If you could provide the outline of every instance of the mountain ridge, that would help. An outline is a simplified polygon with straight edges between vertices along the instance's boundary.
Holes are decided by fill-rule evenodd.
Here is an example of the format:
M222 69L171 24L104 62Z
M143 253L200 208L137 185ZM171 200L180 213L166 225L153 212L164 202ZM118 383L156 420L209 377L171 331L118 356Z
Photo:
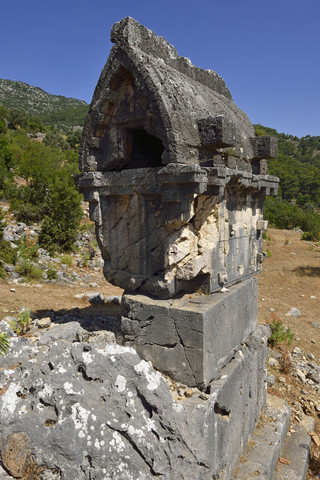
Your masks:
M7 79L0 79L0 104L6 108L23 110L32 117L38 117L45 123L51 125L57 125L61 124L67 126L83 125L89 106L85 101L74 98L51 94L39 87L35 87L21 81L15 81Z

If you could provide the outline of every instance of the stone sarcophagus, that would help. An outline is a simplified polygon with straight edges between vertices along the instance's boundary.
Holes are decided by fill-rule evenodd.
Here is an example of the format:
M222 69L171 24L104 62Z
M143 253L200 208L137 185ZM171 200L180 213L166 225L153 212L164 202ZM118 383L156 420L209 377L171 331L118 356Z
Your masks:
M117 331L118 342L135 348L139 355L175 381L204 390L209 399L207 406L192 404L201 414L193 418L203 433L205 458L208 465L208 475L203 477L229 480L264 405L266 392L266 373L265 369L266 341L265 330L257 325L257 282L255 276L260 269L262 260L262 231L266 228L262 208L264 196L276 194L279 179L267 175L266 159L277 155L277 142L271 137L257 137L253 126L246 115L235 105L223 80L214 71L204 71L192 65L188 59L180 57L170 44L129 17L114 25L111 35L114 45L97 85L84 129L80 153L80 175L77 182L90 206L90 215L96 226L96 233L104 260L104 273L107 280L125 289Z
M83 173L77 182L90 204L90 214L96 225L97 236L104 259L104 273L107 280L128 290L168 299L181 292L214 292L250 277L259 271L263 257L261 253L262 230L266 227L262 217L262 202L265 195L273 194L277 188L277 179L266 174L266 159L277 155L276 141L271 137L256 137L254 128L246 115L235 105L223 80L212 70L204 71L192 65L188 59L179 56L174 48L163 39L129 17L114 25L110 37L115 44L98 82L84 129L80 158L80 168Z

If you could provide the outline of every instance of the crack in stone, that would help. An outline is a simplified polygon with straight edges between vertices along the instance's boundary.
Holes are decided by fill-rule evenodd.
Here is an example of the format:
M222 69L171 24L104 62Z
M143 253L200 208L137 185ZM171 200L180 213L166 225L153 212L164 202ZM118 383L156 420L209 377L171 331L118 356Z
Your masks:
M186 362L188 363L192 377L196 385L197 383L196 378L195 378L193 370L188 358L187 359L187 355L186 348L182 339L178 331L177 324L176 326L175 320L173 315L171 314L171 318L175 329L176 333L184 350ZM186 325L187 323L187 319L185 319ZM170 312L169 310L169 313L172 313Z
M177 432L168 425L167 425L163 422L161 418L159 418L159 422L162 428L169 433L174 436L175 440L177 438L176 436ZM198 464L198 460L196 455L186 442L181 436L179 436L178 441L182 443L188 452L190 452L197 464ZM173 438L167 437L166 436L166 440L170 441ZM209 466L206 468L210 468Z
M152 346L156 346L155 345L162 348L171 349L176 347L178 343L179 342L177 342L173 344L163 344L153 343L155 342L149 343L145 342L144 345Z
M149 232L145 235L140 238L134 242L127 245L127 247L131 247L134 246L140 242L144 240L148 237L149 237L153 234L156 234L157 229L158 230L162 230L159 227L154 230L150 232Z
M127 225L128 223L128 221L124 219L124 218L128 211L130 207L131 203L129 201L125 211L123 213L117 221L111 228L110 226L110 231L115 229L119 225L122 220L126 221Z
M219 415L220 418L226 421L229 421L231 417L231 411L226 409L226 407L219 405L217 401L214 406L214 412Z
M139 448L135 442L131 437L126 431L120 429L116 429L116 428L110 425L108 425L109 428L114 431L118 432L123 438L128 441L134 450L140 457L149 468L150 469L150 473L156 478L161 476L161 478L164 474L155 471L150 461L147 460L143 453Z

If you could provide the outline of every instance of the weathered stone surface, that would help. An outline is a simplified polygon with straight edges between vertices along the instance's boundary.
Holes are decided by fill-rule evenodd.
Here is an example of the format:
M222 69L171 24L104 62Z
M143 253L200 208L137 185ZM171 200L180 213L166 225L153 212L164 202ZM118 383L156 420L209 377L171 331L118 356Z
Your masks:
M86 340L88 337L88 333L80 326L78 322L69 322L59 326L54 326L45 332L41 337L39 341L39 345L47 345L58 340L62 340L69 343Z
M112 343L103 345L83 342L68 343L61 338L47 345L32 345L31 339L26 339L30 352L30 359L22 365L0 370L0 384L7 388L0 397L1 424L0 435L0 448L3 459L4 446L10 435L22 432L30 438L30 451L35 465L44 470L43 478L53 480L88 479L104 480L108 478L127 479L132 478L145 480L159 476L165 479L196 479L208 480L218 475L218 469L225 470L222 480L230 479L230 456L236 462L264 402L265 388L264 356L266 339L257 330L229 363L221 371L221 378L210 385L207 396L203 400L196 392L190 397L183 396L179 401L174 390L170 390L162 375L154 370L151 364L141 359L133 349ZM7 357L8 364L14 365L16 360L12 350ZM234 439L233 430L238 432Z
M255 137L253 141L254 147L254 156L257 160L261 158L266 159L275 158L278 154L278 150L277 139L273 137L269 136L262 136L258 137Z
M30 456L31 452L30 447L30 438L26 433L22 432L17 432L9 435L3 442L1 449L1 458L4 466L7 471L16 478L20 478L24 476L27 471L30 464Z
M13 477L6 472L2 467L0 464L0 480L11 480L15 478Z
M250 438L246 449L236 469L234 476L234 480L260 480L273 479L274 472L288 428L290 421L290 408L284 400L268 395L266 406L254 432ZM300 480L304 480L302 476Z
M310 455L311 437L307 434L314 430L315 423L313 417L304 416L299 425L295 425L294 430L285 440L281 453L281 457L288 459L290 463L289 464L283 464L279 462L274 475L273 480L305 480L309 463Z
M221 367L225 365L239 348L241 344L255 328L257 315L257 286L256 279L250 279L230 288L229 293L219 293L208 295L186 295L180 299L170 300L159 300L141 295L125 294L122 300L122 316L119 323L119 341L123 341L125 345L133 346L141 357L152 362L153 366L165 373L175 380L191 386L205 386L220 374Z
M115 45L111 51L108 61L102 72L94 94L89 115L85 128L85 135L81 151L81 165L83 170L92 170L119 169L126 165L139 165L144 152L150 152L148 161L159 162L165 164L173 162L182 163L194 163L204 158L221 157L227 152L219 152L219 147L232 146L240 164L244 167L247 161L255 156L255 148L251 141L255 136L254 128L246 115L235 105L223 80L213 71L204 71L192 65L188 59L180 57L170 44L131 18L126 18L115 24L112 30L111 38ZM208 143L207 136L203 136L203 123L200 128L198 122L208 118L216 131ZM137 155L137 139L146 138L144 151ZM147 135L154 137L153 147L147 144ZM108 153L107 157L103 155L103 151ZM124 115L124 104L127 111Z
M267 180L261 178L258 182L250 173L241 179L236 171L217 169L213 172L207 168L171 165L162 169L101 173L97 186L103 194L99 202L94 203L93 217L98 223L98 240L105 260L104 271L107 280L130 291L141 291L163 298L168 298L182 290L193 291L200 289L207 293L218 289L225 284L229 285L260 270L261 264L258 258L262 243L262 199L253 193L260 186L268 184ZM179 193L179 187L184 188L183 180L187 188ZM251 184L252 194L245 190ZM232 186L235 181L238 187Z
M278 179L266 175L265 159L274 154L276 141L266 137L256 138L253 126L247 117L233 102L223 80L214 72L201 70L179 56L172 46L131 18L127 18L114 25L111 36L115 44L97 85L84 129L80 157L80 168L83 173L76 181L90 203L90 217L96 224L97 236L104 260L104 274L107 280L127 290L143 292L161 298L170 298L182 291L195 291L199 289L206 293L215 291L256 273L261 267L261 231L256 224L262 220L262 203L264 196L277 193Z
M51 318L49 317L46 317L39 319L37 323L39 328L48 328L51 324Z

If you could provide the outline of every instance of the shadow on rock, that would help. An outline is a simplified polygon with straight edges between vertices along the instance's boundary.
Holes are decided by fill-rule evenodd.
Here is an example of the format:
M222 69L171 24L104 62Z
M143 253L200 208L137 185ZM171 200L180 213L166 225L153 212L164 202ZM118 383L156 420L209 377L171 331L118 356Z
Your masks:
M71 322L78 322L82 328L90 332L98 331L101 330L114 331L114 327L117 315L120 314L120 305L110 304L104 305L97 305L81 308L76 307L68 310L64 309L56 310L39 310L32 313L33 317L39 320L50 318L50 320L56 324L63 324Z

